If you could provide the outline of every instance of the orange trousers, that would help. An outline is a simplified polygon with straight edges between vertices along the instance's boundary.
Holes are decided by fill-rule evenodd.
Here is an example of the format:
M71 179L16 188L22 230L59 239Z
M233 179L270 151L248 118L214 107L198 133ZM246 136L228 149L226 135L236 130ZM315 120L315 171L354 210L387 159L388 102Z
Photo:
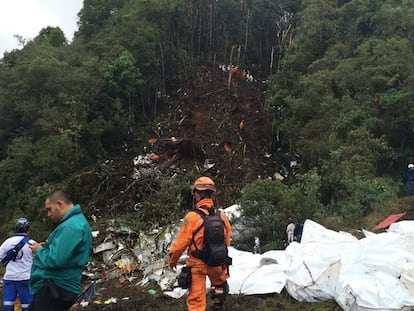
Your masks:
M192 282L187 299L187 305L188 311L206 311L206 276L208 276L212 285L213 286L220 285L226 282L229 276L228 274L227 267L223 266L215 267L209 267L206 265L197 265L192 267Z

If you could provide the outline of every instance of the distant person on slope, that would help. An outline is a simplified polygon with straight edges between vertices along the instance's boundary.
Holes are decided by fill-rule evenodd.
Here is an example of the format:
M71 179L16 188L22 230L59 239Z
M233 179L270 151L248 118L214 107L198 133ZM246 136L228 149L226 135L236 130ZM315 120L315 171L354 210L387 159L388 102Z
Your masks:
M286 228L287 239L287 243L288 245L292 242L294 241L294 237L295 225L292 220L293 219L289 218L289 222Z
M217 311L223 310L223 305L229 290L227 280L229 276L228 269L228 259L226 251L226 262L218 265L211 266L210 261L205 262L203 248L205 244L205 222L210 221L206 218L219 214L221 219L216 216L214 218L221 221L223 231L221 233L223 237L223 246L227 251L227 247L230 245L231 233L231 226L225 213L214 208L213 195L216 191L215 183L210 177L200 177L195 182L192 188L192 192L195 203L194 209L187 214L180 228L178 236L169 250L169 266L175 268L180 257L186 249L189 256L185 265L191 269L191 282L189 292L187 299L187 306L189 311L206 311L206 276L208 276L214 289L212 296L214 301L212 310Z
M407 177L406 186L406 190L407 196L410 196L414 194L414 164L410 164L412 163L408 164Z
M33 256L28 243L35 243L35 241L29 239L27 236L30 226L29 221L25 218L19 218L15 226L15 230L16 234L4 241L0 248L0 258L4 258L9 250L15 247L21 240L24 244L18 251L15 259L8 262L6 266L6 271L3 278L4 282L3 295L3 311L10 311L14 310L14 303L18 294L21 304L22 310L26 311L32 301L32 296L29 292L29 282L31 269L33 260Z
M294 239L299 243L301 242L303 230L303 225L304 225L302 221L300 224L299 222L299 224L295 226L294 235Z

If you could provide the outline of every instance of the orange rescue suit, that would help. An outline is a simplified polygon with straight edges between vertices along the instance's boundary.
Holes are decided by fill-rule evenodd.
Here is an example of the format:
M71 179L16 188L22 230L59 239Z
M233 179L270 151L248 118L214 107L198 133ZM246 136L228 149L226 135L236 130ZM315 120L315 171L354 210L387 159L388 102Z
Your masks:
M187 306L189 311L206 311L206 276L208 276L212 285L215 286L225 283L229 276L227 266L209 267L201 260L191 255L196 248L194 245L195 242L198 250L203 250L204 227L195 234L193 244L193 235L202 224L203 220L201 216L194 211L190 211L185 217L177 237L169 251L169 267L175 267L183 252L187 249L188 257L186 261L186 266L191 267L192 275L192 282L187 300ZM225 233L224 231L226 245L230 247L231 237L231 226L226 214L222 211L220 211L224 223ZM208 211L203 208L213 208L214 204L212 199L209 198L200 200L195 207L208 215Z

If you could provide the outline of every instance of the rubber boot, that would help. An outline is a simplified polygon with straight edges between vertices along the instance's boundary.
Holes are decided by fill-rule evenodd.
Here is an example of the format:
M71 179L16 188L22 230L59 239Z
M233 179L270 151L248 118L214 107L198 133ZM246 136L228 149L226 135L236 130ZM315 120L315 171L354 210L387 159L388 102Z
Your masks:
M224 310L224 306L222 304L218 304L216 303L211 306L211 311L222 311Z
M210 310L215 311L223 311L224 309L222 304L213 304L212 309Z
M226 299L229 291L229 287L227 282L224 283L219 285L215 286L212 292L213 303L212 310L213 311L220 311L225 310L223 306Z

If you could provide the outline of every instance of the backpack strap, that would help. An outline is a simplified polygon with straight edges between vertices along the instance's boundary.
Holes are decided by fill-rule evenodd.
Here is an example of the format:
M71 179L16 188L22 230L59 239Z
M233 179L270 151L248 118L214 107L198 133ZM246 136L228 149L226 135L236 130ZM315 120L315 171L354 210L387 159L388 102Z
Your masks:
M200 251L197 246L194 239L195 235L199 232L204 225L204 218L206 217L205 213L204 213L200 210L196 208L193 211L202 217L203 221L203 222L194 232L192 237L192 241L190 245L193 244L195 245L196 251ZM201 208L203 208L202 206Z
M2 263L6 266L9 262L11 260L15 261L18 253L23 246L29 241L29 237L25 236L15 245L15 246L7 251L5 257L1 259ZM9 253L12 251L13 251L14 255L13 256Z
M24 245L29 241L29 237L28 236L24 236L19 242L19 243L15 245L14 250L15 248L16 254L17 254ZM15 258L12 259L15 260Z

